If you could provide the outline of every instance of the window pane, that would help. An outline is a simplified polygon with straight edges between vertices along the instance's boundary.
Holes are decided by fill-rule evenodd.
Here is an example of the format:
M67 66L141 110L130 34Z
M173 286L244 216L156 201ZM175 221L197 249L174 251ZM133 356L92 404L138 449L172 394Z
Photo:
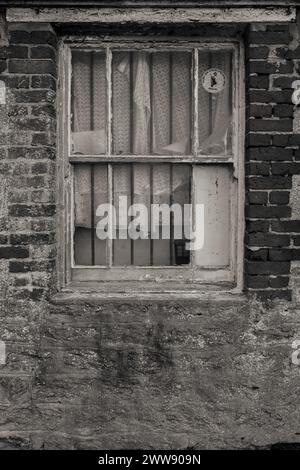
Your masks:
M185 155L190 153L191 135L191 52L179 52L113 51L112 83L113 148L113 154L168 155Z
M99 219L96 215L97 206L108 202L107 183L107 165L97 164L98 165L88 164L81 164L74 167L74 228L74 257L76 265L106 265L107 253L106 254L107 241L98 239L96 232L96 227Z
M104 154L106 150L106 66L105 53L96 51L74 51L72 54L72 101L71 105L72 117L71 150L73 154L94 155Z
M190 165L156 164L146 164L136 163L134 164L124 164L113 165L113 199L116 210L116 238L113 242L113 266L120 266L134 265L139 266L164 266L188 264L190 260L190 253L185 249L184 218L183 210L185 205L190 203ZM166 204L164 218L161 213L157 217L151 212L152 204ZM173 203L177 203L177 209L180 213L178 220L169 209ZM134 237L126 228L135 221ZM128 210L132 204L132 212L128 215ZM120 197L124 198L121 204ZM123 220L119 220L122 214ZM122 208L122 213L118 207Z
M195 166L194 170L195 192L195 204L204 204L204 243L203 247L195 252L195 264L202 267L225 267L229 265L230 261L230 225L231 227L230 216L230 193L232 182L232 173L228 166L220 165L203 166Z
M186 250L186 246L189 227L184 227L184 205L190 204L190 185L191 171L189 165L173 164L151 164L136 163L132 164L112 164L112 200L116 218L111 220L114 236L112 242L112 254L113 266L165 266L190 264L190 252ZM75 225L74 232L74 251L75 265L107 265L109 244L107 240L98 238L97 225L107 216L107 212L99 214L99 205L108 203L108 175L107 164L82 164L74 166L74 197L75 201L74 214ZM165 204L163 211L151 212L151 204ZM169 207L176 204L173 208L174 212Z
M216 51L199 51L199 78L198 107L199 129L199 153L209 155L227 155L232 153L232 51L224 50Z

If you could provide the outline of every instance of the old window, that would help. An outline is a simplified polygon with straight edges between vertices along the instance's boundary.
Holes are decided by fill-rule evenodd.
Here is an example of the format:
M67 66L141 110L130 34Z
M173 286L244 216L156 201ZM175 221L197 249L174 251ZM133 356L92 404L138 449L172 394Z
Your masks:
M243 154L239 149L239 88L240 84L239 47L232 43L188 43L184 41L173 43L139 41L137 45L128 42L64 46L63 55L64 78L63 147L69 184L66 191L68 246L65 253L69 280L78 281L135 280L164 281L172 280L183 283L220 282L235 284L238 260L239 212L237 204L241 179L238 171ZM129 228L135 219L134 236ZM99 237L99 226L103 229Z

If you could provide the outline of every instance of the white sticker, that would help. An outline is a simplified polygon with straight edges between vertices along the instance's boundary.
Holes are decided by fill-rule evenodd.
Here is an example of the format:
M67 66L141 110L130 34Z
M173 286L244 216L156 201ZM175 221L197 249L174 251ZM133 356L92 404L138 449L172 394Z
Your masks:
M2 81L0 81L0 105L6 103L6 86L4 82Z
M214 68L206 70L202 75L201 82L202 80L202 85L207 92L212 93L217 93L221 92L224 88L226 83L226 77L224 73L224 72L219 69L212 69Z

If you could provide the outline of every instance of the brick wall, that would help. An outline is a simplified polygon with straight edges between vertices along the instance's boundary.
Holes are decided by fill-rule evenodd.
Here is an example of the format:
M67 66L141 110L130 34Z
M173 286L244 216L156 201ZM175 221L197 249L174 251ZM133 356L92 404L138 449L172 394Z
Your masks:
M3 287L9 291L9 296L39 300L49 293L54 272L55 248L55 158L56 108L55 104L57 65L56 55L57 38L50 26L38 27L24 26L10 27L7 46L2 47L0 51L1 78L7 86L7 104L1 107L0 168L1 178L0 250L1 267L7 274L7 285Z
M295 26L289 25L266 26L254 27L249 28L246 41L247 132L246 153L246 232L245 236L246 254L246 285L251 293L255 292L263 301L272 298L291 299L292 292L290 282L291 261L300 259L299 235L300 231L300 220L292 220L290 199L293 183L293 175L300 175L300 155L299 150L300 134L295 133L294 107L291 98L293 92L292 83L300 77L300 49Z

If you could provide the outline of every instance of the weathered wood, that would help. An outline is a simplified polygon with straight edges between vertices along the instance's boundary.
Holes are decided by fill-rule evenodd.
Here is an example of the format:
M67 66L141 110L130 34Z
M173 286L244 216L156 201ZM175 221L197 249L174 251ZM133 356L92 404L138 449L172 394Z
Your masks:
M8 8L6 14L7 22L26 22L75 23L79 22L84 23L154 23L158 24L167 23L209 23L220 22L224 23L243 22L288 22L295 21L296 17L296 11L295 7L283 8L205 8L200 7L196 8L141 8L137 9L129 8L124 9L116 8L43 8L39 9L21 8Z

